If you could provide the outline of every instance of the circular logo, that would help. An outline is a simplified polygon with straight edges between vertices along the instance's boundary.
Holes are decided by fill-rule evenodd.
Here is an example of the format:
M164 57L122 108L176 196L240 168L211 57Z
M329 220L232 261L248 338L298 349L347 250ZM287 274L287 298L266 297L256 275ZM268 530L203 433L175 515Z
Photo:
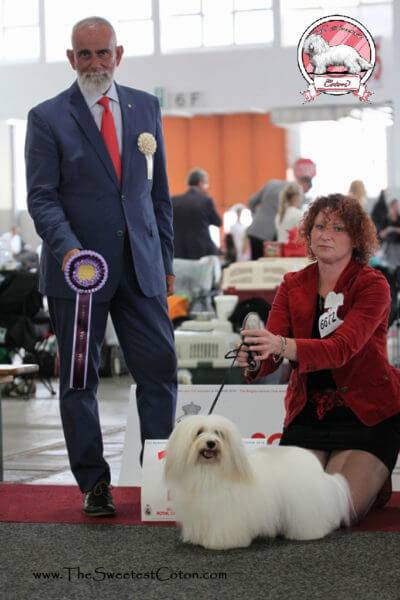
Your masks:
M299 68L303 76L310 85L308 92L313 98L320 93L339 95L354 93L364 101L372 93L368 91L365 98L365 84L372 74L375 64L375 45L372 37L368 30L357 20L343 15L332 15L317 20L309 26L303 34L299 42L297 55Z

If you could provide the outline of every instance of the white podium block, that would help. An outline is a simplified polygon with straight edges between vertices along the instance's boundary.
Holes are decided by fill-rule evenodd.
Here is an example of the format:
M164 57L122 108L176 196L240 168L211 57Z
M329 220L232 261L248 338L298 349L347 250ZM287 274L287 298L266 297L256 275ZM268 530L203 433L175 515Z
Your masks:
M270 386L266 385L226 385L223 390L214 410L215 414L223 415L233 421L239 429L244 438L253 438L255 434L257 438L266 439L268 443L276 443L280 437L284 415L284 409L283 400L286 389L285 385ZM142 472L139 461L141 448L140 429L135 395L137 386L131 386L124 446L119 481L119 486L142 486ZM176 422L190 414L207 414L219 389L217 385L179 385L178 392L176 414Z

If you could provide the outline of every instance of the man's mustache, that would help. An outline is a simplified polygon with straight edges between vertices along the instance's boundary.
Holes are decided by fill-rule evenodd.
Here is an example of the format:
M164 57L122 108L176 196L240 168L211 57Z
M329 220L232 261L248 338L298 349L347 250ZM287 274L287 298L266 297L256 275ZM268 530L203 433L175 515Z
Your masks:
M99 80L108 79L110 78L110 74L106 71L98 72L92 71L94 72L90 72L82 73L80 77L84 80Z

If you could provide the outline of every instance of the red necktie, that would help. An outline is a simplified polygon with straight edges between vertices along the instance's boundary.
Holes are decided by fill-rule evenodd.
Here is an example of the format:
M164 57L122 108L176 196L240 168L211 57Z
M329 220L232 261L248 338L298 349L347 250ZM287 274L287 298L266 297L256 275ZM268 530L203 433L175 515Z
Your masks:
M115 125L114 119L109 107L110 98L103 96L97 103L104 107L100 130L105 143L112 161L119 181L121 180L121 160L119 152L118 140Z

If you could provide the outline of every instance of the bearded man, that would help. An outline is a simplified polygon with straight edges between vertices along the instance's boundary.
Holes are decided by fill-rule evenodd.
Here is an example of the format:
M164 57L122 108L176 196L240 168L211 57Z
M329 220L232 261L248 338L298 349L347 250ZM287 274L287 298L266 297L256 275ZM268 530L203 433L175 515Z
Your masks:
M58 341L60 360L60 409L71 469L84 496L84 512L90 516L114 515L115 509L110 491L110 469L103 455L103 445L96 397L100 351L109 313L112 318L128 367L137 385L137 404L141 428L142 454L144 439L167 438L172 431L176 402L176 360L172 326L168 316L166 296L174 290L172 212L167 181L159 104L155 97L145 92L119 85L114 80L114 72L123 55L123 46L117 45L115 31L108 21L99 17L90 17L75 24L72 31L72 48L66 51L71 66L77 73L77 79L69 89L33 108L29 113L26 146L28 208L42 241L39 290L48 297L50 316ZM75 293L66 283L63 271L71 258L83 249L100 253L108 265L108 278L104 286L93 295L88 347L86 380L83 386L74 385L71 376L75 329Z

